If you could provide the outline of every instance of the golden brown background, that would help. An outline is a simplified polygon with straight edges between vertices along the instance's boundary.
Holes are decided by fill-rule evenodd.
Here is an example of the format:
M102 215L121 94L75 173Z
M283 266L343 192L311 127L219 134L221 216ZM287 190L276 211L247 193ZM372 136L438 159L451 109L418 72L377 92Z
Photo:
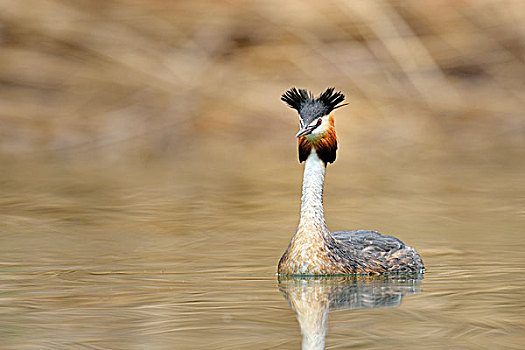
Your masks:
M90 159L146 159L187 154L197 155L222 149L221 158L244 148L295 151L296 115L279 101L280 93L292 86L305 87L317 93L331 85L347 94L350 106L337 112L338 131L348 148L365 153L369 151L424 157L456 155L492 158L510 154L525 147L525 3L521 1L195 1L80 1L0 1L0 154L11 157L86 157Z

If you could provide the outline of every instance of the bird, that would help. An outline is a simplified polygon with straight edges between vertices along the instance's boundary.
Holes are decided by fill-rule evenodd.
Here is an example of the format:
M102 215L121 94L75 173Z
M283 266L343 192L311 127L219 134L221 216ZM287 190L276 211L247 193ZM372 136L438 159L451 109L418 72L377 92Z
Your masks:
M278 264L277 275L337 275L360 274L415 273L424 273L424 264L418 252L395 237L370 230L359 230L330 232L325 221L323 203L323 190L327 164L334 162L336 158L337 142L335 127L334 110L347 105L344 94L333 87L328 88L315 98L310 91L293 87L282 94L281 100L299 113L300 131L295 135L298 139L298 153L300 163L304 163L300 218L297 230Z

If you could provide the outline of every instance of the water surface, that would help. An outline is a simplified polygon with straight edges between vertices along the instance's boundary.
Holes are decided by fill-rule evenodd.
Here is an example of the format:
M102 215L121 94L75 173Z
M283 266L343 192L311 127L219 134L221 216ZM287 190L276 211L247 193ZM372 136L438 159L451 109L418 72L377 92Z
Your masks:
M427 268L424 278L395 280L381 279L305 280L279 281L275 273L276 264L297 225L301 167L288 160L271 165L235 160L235 165L211 159L181 165L177 160L128 165L90 164L67 161L5 161L0 176L3 192L0 202L0 267L2 274L0 289L0 342L5 349L58 349L62 348L131 349L299 349L304 335L317 333L330 349L412 349L520 349L525 341L525 258L524 165L519 162L416 162L399 164L378 161L359 168L349 159L329 169L325 199L328 224L332 230L368 228L394 234L419 250Z

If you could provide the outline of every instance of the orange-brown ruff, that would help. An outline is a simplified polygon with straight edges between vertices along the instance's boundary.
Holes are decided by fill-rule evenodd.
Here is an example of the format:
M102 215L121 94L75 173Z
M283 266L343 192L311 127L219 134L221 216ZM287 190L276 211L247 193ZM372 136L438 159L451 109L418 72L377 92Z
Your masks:
M329 117L329 125L325 131L315 140L308 140L306 136L299 137L298 142L299 159L301 163L306 160L310 154L312 149L314 149L321 159L326 159L330 163L335 162L337 146L337 141L335 129L335 120L332 114Z
M301 217L297 231L279 262L278 273L285 275L351 274L401 272L412 272L419 273L424 271L424 265L418 253L413 249L394 237L381 234L375 231L366 230L329 232L324 218L323 201L323 190L326 165L335 161L337 146L334 117L331 113L345 98L340 92L334 93L333 88L327 90L317 98L305 90L294 88L283 94L282 100L298 111L301 118L301 130L298 134L299 161L305 163L301 204Z

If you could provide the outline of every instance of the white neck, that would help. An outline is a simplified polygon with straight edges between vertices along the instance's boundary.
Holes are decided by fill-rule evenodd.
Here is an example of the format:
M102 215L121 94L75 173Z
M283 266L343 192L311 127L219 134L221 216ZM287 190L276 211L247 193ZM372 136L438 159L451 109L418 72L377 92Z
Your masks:
M323 189L326 167L324 163L318 156L313 148L305 163L302 192L301 207L301 216L297 232L324 233L328 231L324 216L323 203Z

